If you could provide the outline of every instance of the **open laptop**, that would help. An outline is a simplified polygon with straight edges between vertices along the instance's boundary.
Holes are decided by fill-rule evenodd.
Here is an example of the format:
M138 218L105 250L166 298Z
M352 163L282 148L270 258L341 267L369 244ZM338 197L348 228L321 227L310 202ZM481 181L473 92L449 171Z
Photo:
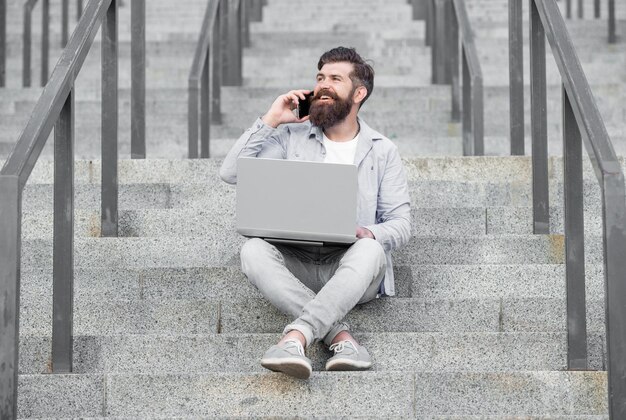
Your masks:
M238 159L237 182L237 231L244 236L262 238L270 242L299 245L336 246L348 246L356 241L357 169L356 165L243 157Z

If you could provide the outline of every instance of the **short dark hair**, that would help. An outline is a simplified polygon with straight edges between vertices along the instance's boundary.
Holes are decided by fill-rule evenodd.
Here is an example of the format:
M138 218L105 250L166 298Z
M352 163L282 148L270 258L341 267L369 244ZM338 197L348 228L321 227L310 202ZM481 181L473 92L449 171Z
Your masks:
M356 51L354 48L348 48L339 46L324 53L320 58L318 64L318 70L321 70L324 65L329 63L346 62L353 64L354 69L350 76L352 81L355 86L365 86L367 93L361 104L362 105L372 93L374 85L374 71L371 65L364 60Z

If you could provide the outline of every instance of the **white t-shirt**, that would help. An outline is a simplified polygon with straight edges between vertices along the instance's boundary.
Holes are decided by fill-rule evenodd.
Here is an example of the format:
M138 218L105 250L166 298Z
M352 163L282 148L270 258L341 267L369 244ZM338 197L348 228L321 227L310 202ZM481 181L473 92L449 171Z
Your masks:
M353 164L356 152L357 145L359 137L359 133L353 140L343 142L331 141L324 133L323 137L323 141L326 151L326 155L324 161L326 163L332 163Z

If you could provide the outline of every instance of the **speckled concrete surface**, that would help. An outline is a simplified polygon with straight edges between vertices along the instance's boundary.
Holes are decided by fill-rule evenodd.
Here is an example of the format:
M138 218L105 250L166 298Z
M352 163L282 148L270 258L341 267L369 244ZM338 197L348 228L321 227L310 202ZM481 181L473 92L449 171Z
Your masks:
M346 416L371 415L409 416L413 414L413 375L398 373L345 373L315 374L307 381L293 380L278 374L265 374L219 375L123 376L109 375L108 380L107 415L145 415L177 416L184 415L207 416L244 416L260 412L267 416L285 415L288 411L291 416L323 416L333 412L341 412ZM327 390L332 390L330 399Z
M603 415L607 412L606 383L606 374L599 372L521 372L516 373L437 373L416 375L416 408L423 414L478 415L515 415L522 412L528 415L541 415L548 411L553 415Z
M39 417L64 417L101 416L105 414L106 400L106 391L105 378L100 375L21 375L19 379L18 394L18 416L22 418Z
M20 417L27 417L35 410L41 413L40 417L73 417L81 405L92 404L84 412L91 417L107 415L113 417L241 417L251 415L321 417L340 410L345 417L359 416L436 418L440 416L459 416L463 418L514 418L524 412L523 418L543 418L541 413L548 409L552 414L549 418L596 418L606 412L606 374L599 372L567 372L431 373L390 373L378 372L358 373L339 372L331 374L317 372L307 381L289 379L280 374L218 374L140 375L55 375L44 381L38 376L23 375L20 379L21 400ZM45 407L38 406L36 394L42 392L55 396L64 395L73 397L74 404L49 404ZM333 398L329 399L324 389L332 389Z
M390 372L437 372L558 371L567 369L567 336L565 332L428 332L414 333L376 332L355 332L356 337L368 350L374 360L373 371ZM188 335L182 332L178 334L129 334L106 336L77 336L75 344L75 373L160 374L224 372L264 372L259 361L265 351L279 340L281 333L236 333ZM48 337L27 336L22 338L24 349L20 368L22 373L49 373L50 346ZM602 342L604 338L600 333L591 333L588 350L591 369L604 369L606 356ZM324 371L324 365L330 354L325 346L315 342L307 351L315 371Z
M508 298L563 298L565 293L565 267L561 264L474 265L441 265L413 266L413 297L426 298ZM596 264L586 266L586 276L587 296L592 299L601 299L604 295L604 289L603 266Z

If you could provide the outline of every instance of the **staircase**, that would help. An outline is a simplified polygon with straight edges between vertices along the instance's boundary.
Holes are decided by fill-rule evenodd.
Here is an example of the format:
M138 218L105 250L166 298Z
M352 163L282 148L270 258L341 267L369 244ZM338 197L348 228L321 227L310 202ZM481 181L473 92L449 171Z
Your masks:
M351 0L343 1L269 0L260 23L251 25L252 46L244 51L244 87L224 87L222 99L223 125L212 126L211 160L181 160L186 154L186 75L205 2L188 0L189 10L164 0L146 1L148 20L148 101L147 160L120 161L120 238L100 238L99 89L99 50L91 53L77 87L76 148L81 160L76 163L74 374L49 374L52 315L52 162L44 160L37 165L24 194L20 339L19 418L249 418L581 419L607 419L601 224L597 182L588 164L585 168L585 225L589 238L586 254L590 372L568 372L563 252L562 163L558 155L550 159L552 235L532 235L530 157L461 157L460 125L449 122L450 87L430 85L430 49L424 45L424 22L411 20L411 10L404 0ZM399 145L410 183L414 234L409 244L394 254L398 297L377 300L353 309L347 319L358 338L374 357L374 369L366 372L324 372L328 351L318 344L309 350L315 372L307 382L263 370L258 361L265 350L276 341L289 319L272 308L245 278L239 269L239 250L244 240L234 231L235 189L218 179L221 160L239 134L263 113L276 96L292 88L313 86L319 54L337 45L354 46L364 57L372 59L376 73L374 94L363 107L362 118ZM487 154L508 154L508 75L506 64L506 3L499 0L467 0L485 73ZM601 36L586 37L586 28L607 28L594 20L570 21L585 67L618 152L626 145L618 140L624 128L624 42L609 47ZM20 89L14 76L0 95L1 141L14 142L41 89ZM120 156L129 157L129 61L120 60ZM551 152L560 154L560 102L550 98L549 111ZM127 27L120 25L121 52L128 51ZM129 17L127 1L120 9L120 22ZM550 90L559 93L555 78L549 76Z

